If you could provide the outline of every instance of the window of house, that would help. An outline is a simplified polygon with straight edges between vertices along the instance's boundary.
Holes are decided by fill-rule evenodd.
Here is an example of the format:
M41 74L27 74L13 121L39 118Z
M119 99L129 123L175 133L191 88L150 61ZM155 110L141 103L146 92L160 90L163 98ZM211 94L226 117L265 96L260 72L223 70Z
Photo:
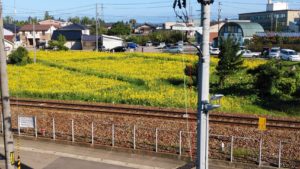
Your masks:
M42 35L45 35L45 31L42 31Z

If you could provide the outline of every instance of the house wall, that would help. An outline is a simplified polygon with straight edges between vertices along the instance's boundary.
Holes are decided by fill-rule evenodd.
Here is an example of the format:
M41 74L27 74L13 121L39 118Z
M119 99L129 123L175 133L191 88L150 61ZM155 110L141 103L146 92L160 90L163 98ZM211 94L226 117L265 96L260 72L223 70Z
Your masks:
M38 42L46 42L46 43L51 40L52 35L54 30L56 30L57 29L53 26L51 26L48 30L44 31L36 31L35 34L35 38L38 46ZM29 47L33 47L33 44L31 44L32 40L34 36L34 35L33 31L19 31L20 39L22 42L24 46Z
M96 47L96 42L82 42L82 49L85 50L94 50Z
M6 41L4 41L5 51L7 55L8 56L12 51L14 47L13 43L10 43Z
M82 46L81 41L69 41L65 43L65 46L70 49L73 50L82 50Z

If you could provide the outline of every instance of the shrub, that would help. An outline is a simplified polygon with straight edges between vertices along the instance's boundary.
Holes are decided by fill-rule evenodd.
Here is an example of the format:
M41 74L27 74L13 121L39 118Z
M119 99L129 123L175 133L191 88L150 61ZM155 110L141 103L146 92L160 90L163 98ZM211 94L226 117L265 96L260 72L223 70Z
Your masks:
M49 47L53 49L56 48L58 49L56 50L61 50L66 51L69 49L65 46L64 45L66 42L66 38L62 35L61 34L58 36L58 40L51 40L49 43Z
M9 55L9 63L19 65L25 65L29 63L32 63L32 60L30 59L28 51L23 47L19 47Z
M281 96L285 98L290 97L296 94L297 92L297 88L299 88L299 83L298 85L299 80L298 77L299 75L295 70L291 69L285 69L288 67L284 66L283 66L281 62L274 62L274 61L260 66L253 70L247 72L253 74L256 78L255 83L255 87L259 92L261 95L272 96L272 95Z

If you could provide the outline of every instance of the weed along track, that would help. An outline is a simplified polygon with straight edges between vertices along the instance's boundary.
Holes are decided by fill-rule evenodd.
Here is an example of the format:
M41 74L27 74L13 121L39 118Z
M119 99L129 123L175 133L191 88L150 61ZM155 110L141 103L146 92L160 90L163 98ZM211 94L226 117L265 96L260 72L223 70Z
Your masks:
M46 109L54 109L70 111L81 111L93 113L105 113L110 114L125 115L146 117L173 119L179 120L183 120L188 119L192 121L195 121L197 117L196 112L190 110L186 112L184 109L175 109L159 108L136 106L125 105L103 104L93 104L68 102L56 101L43 100L15 99L11 99L11 105L18 106L37 108ZM251 116L231 115L220 114L216 113L212 113L210 116L210 123L222 124L248 126L254 127L258 126L258 117ZM269 118L267 121L267 128L290 129L300 130L300 121L294 120L288 120Z

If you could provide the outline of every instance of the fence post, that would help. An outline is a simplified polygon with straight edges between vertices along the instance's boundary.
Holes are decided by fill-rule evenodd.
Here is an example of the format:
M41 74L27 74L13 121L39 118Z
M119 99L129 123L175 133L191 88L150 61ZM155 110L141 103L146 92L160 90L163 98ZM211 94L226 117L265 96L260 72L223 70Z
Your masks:
M136 149L136 127L134 124L133 129L133 148Z
M179 154L182 155L182 131L180 131L179 134Z
M37 117L35 115L34 119L35 129L35 136L37 139L38 134L37 136Z
M234 142L234 136L231 136L231 147L230 160L231 164L233 161L233 156Z
M155 132L155 138L156 142L155 140L155 144L156 148L155 146L155 151L158 152L158 130L156 127Z
M76 141L75 140L74 135L74 120L72 118L72 127L71 125L72 129L72 142Z
M53 140L56 140L55 127L55 119L53 117L52 121L53 129Z
M18 136L20 136L20 116L18 114ZM3 133L3 129L2 127L2 131ZM3 123L2 126L3 128ZM3 121L2 120L2 122L3 122Z
M93 146L94 144L94 123L92 121L91 131L92 129L92 135L91 140Z
M262 160L262 147L263 141L264 140L260 139L259 152L259 163L258 161L259 166L261 166Z
M114 147L115 142L114 138L115 140L115 126L116 125L112 124L112 147Z
M278 168L281 168L281 162L282 148L282 141L280 141L279 148L278 162Z

